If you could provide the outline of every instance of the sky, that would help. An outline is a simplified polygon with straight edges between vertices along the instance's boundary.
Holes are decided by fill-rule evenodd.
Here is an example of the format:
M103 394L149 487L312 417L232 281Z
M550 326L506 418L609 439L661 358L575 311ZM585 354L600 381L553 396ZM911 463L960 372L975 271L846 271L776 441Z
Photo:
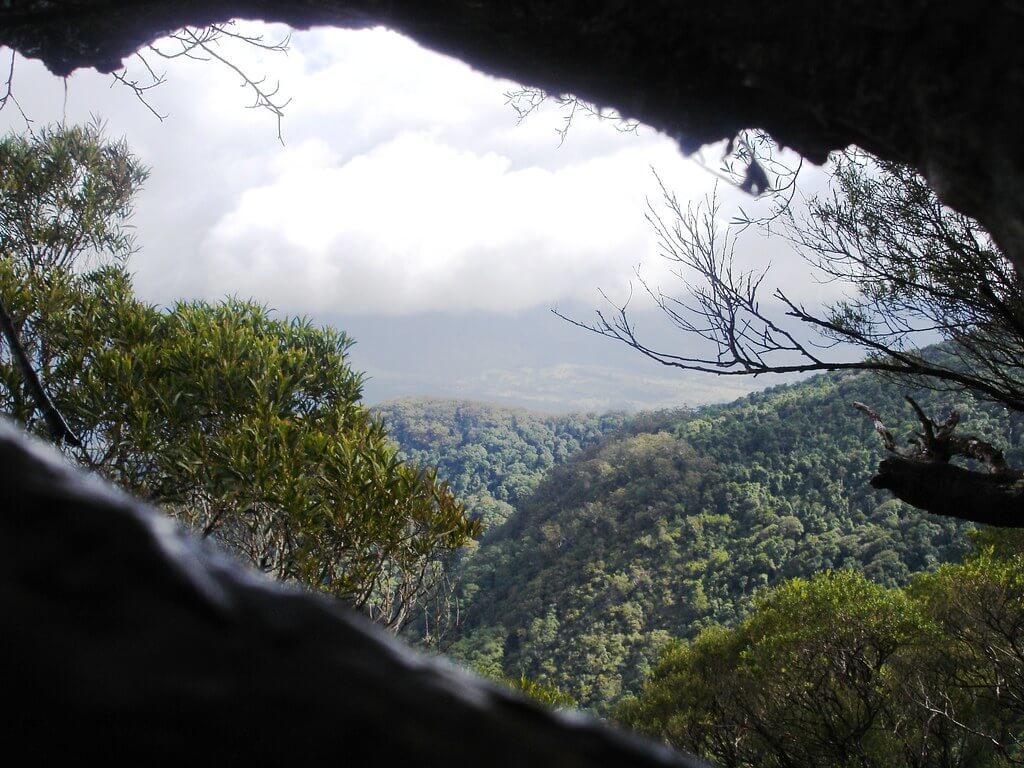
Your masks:
M558 133L566 114L550 103L520 122L505 96L519 85L489 77L385 29L354 31L322 29L292 33L287 54L227 44L218 51L289 100L280 129L267 111L250 108L253 98L236 73L215 61L148 59L167 82L147 92L148 103L165 118L159 120L130 90L95 72L79 71L65 81L51 75L37 62L16 58L14 94L32 126L103 119L111 136L123 136L151 173L137 198L134 218L139 249L129 264L140 297L166 307L179 299L254 298L284 315L302 315L343 329L356 339L351 364L367 374L366 402L420 395L486 400L548 411L656 408L727 400L781 380L712 377L666 368L617 343L568 325L552 309L587 321L604 301L632 298L633 316L645 338L671 351L685 352L693 342L667 326L637 289L637 270L650 285L674 291L679 282L666 265L645 215L648 200L659 201L656 173L681 200L700 200L718 187L723 221L739 208L758 204L714 176L723 148L708 148L700 158L685 158L671 140L643 126L625 133L613 122L576 117L563 142ZM772 278L795 298L812 304L834 296L835 288L814 283L801 259L778 240L766 241L752 233L742 239L736 259L748 268L772 264ZM9 107L0 113L0 130L25 131L23 115ZM245 25L244 30L275 41L288 34L286 28ZM128 77L143 77L141 62L129 61ZM822 175L809 168L808 184L821 184Z

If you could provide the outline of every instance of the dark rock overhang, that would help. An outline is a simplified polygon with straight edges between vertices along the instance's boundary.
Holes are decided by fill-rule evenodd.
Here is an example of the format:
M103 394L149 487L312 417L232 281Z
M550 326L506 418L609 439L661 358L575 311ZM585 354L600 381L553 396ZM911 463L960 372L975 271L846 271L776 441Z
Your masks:
M154 510L69 467L52 448L28 440L22 432L0 420L0 475L3 503L0 518L0 608L4 623L0 669L9 706L3 722L7 749L46 764L59 756L73 756L76 762L117 755L148 764L211 762L232 765L298 765L322 759L346 765L444 766L448 768L487 766L698 768L704 764L649 742L616 732L579 712L549 712L503 689L410 650L360 616L314 593L286 588L240 566Z

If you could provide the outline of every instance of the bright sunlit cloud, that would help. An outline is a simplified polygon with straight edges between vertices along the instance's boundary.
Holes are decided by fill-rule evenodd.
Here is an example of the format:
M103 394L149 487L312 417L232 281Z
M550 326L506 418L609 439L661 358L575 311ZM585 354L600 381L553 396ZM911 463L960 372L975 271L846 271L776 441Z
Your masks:
M509 156L459 149L426 132L405 132L359 156L345 158L317 139L288 150L290 157L270 183L246 190L210 231L201 248L212 288L230 285L243 294L263 295L273 285L276 300L289 308L304 306L310 311L338 310L354 313L411 313L434 310L511 312L574 298L595 299L597 287L620 284L632 264L645 261L657 266L653 236L644 218L644 192L653 184L648 164L655 162L684 175L688 170L672 146L631 146L625 141L619 150L556 169L535 165L515 169Z

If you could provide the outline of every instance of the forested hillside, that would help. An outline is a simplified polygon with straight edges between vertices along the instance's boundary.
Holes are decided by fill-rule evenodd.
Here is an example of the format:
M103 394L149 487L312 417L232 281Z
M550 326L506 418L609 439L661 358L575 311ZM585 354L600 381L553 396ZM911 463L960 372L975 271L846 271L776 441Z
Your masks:
M861 766L868 768L1002 768L1022 762L1024 742L1024 654L1024 540L1019 529L989 528L974 532L966 559L914 576L904 588L884 587L849 569L792 579L759 594L748 616L730 628L710 627L691 642L672 642L639 697L626 697L613 714L615 720L708 759L720 768L777 768L781 766Z
M621 426L628 419L624 413L551 415L466 401L425 398L409 398L377 405L373 410L385 420L391 438L397 442L404 457L421 466L438 468L439 477L446 480L470 513L482 517L486 533L502 524L520 503L526 500L547 472L584 448L594 445L605 435Z
M520 675L566 690L583 705L602 712L628 692L635 691L670 638L689 638L709 624L739 620L759 588L829 569L852 568L885 587L904 584L911 574L960 557L966 548L966 524L918 512L872 489L868 482L883 451L869 421L851 407L853 401L865 401L881 411L901 436L917 425L900 388L871 374L834 374L753 395L729 405L635 417L617 435L554 468L516 513L464 563L461 579L463 623L448 653L492 674ZM1020 461L1022 419L962 395L919 391L915 394L930 413L958 406L970 430L1008 448L1008 459Z

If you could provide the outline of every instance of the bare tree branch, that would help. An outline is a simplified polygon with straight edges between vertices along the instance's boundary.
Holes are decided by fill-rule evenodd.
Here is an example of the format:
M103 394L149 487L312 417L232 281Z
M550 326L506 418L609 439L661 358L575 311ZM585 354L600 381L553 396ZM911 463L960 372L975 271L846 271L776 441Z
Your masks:
M10 59L7 76L4 86L4 91L2 96L0 96L0 112L10 103L16 107L26 126L30 126L32 122L28 117L13 93L13 88L15 68L16 53L13 49L10 55Z
M517 115L516 123L519 124L538 111L543 104L552 103L562 110L562 127L555 130L559 138L559 147L564 143L577 116L589 117L602 121L610 121L616 130L622 133L637 133L640 122L624 118L615 110L602 108L571 95L552 95L539 88L524 86L505 93L506 102Z
M1013 267L974 221L945 209L918 175L900 167L885 166L883 178L869 174L872 161L861 153L849 153L836 170L838 189L831 200L811 200L808 221L796 221L789 209L794 187L773 192L775 199L767 216L734 218L730 229L721 231L717 194L684 208L658 175L661 204L648 203L647 218L657 238L660 252L684 285L682 296L653 287L638 274L637 279L667 319L681 331L710 345L713 353L688 355L652 348L638 338L624 306L608 302L612 312L598 311L592 323L569 319L575 325L627 344L651 359L668 366L726 376L864 370L913 379L916 386L963 388L1015 410L1024 411L1024 292ZM733 259L737 239L751 223L768 232L780 219L787 237L824 279L850 285L856 294L816 315L776 288L766 305L761 294L771 265L758 270L738 270ZM914 341L927 335L946 337L953 345L946 361L914 350ZM841 342L858 345L870 354L861 360L828 359L822 352ZM791 317L818 335L799 334L779 323L779 315Z
M145 73L142 79L131 76L128 67L112 74L115 82L129 88L154 116L162 121L169 115L159 112L149 99L149 91L167 82L166 72L158 72L150 63L147 53L166 60L185 59L200 61L216 61L239 77L243 87L248 89L254 98L248 108L266 110L274 116L277 127L277 139L283 143L282 124L285 109L292 100L280 97L280 83L269 86L266 78L253 75L219 50L221 42L226 40L272 52L286 53L290 43L289 35L277 41L268 41L261 35L250 35L239 32L230 22L203 27L186 27L169 35L163 44L153 43L134 55L133 59L141 63Z

